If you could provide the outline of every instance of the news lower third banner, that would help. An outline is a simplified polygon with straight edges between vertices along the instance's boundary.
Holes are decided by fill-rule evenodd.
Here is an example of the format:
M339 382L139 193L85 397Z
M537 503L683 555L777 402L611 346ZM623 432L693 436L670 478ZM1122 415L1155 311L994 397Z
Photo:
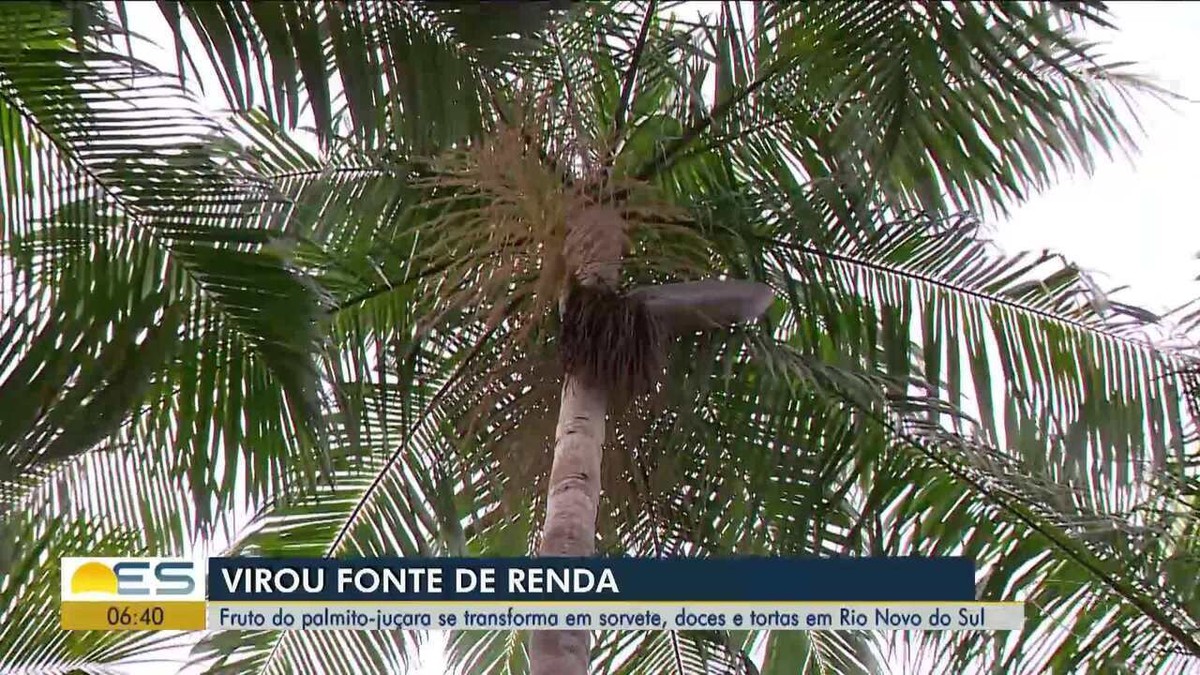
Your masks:
M184 630L394 630L551 630L564 628L598 630L1013 630L1024 626L1023 603L975 601L975 566L966 558L738 558L722 559L546 558L478 559L447 558L309 559L211 558L206 562L163 558L64 558L62 572L62 625L64 629Z

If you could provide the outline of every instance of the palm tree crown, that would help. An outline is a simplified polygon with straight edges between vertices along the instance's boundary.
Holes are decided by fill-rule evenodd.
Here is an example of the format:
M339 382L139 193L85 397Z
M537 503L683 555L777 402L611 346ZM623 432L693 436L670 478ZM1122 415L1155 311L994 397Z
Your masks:
M311 556L528 555L541 546L564 378L600 383L592 515L582 545L603 555L965 555L978 563L980 599L1028 601L1028 627L1012 634L931 633L906 637L913 661L948 671L1087 672L1124 668L1187 673L1200 663L1195 358L1150 341L1162 319L1105 297L1079 269L1051 253L1005 256L981 237L979 217L1005 210L1102 153L1131 149L1129 97L1153 89L1078 37L1080 28L1107 22L1102 3L710 3L700 11L670 3L218 2L9 2L0 11L0 667L96 673L181 640L136 633L62 633L56 616L57 560L64 555L175 554L206 543L231 554ZM598 633L589 646L594 672L879 672L887 667L888 639L865 633L776 632ZM213 673L402 672L426 636L415 632L268 632L203 635L190 657ZM458 673L525 672L531 647L519 633L452 633L445 656ZM150 42L134 24L158 20L175 68L148 64ZM230 109L216 114L202 103L201 83Z

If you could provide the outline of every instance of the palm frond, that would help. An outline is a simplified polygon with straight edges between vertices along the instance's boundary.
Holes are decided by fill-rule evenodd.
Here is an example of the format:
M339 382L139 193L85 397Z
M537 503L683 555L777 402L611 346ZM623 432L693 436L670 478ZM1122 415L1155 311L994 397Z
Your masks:
M20 285L10 287L18 314L4 331L43 332L13 355L1 388L29 413L12 417L9 457L20 466L43 457L48 461L68 457L111 435L125 432L161 441L170 436L188 459L173 469L190 476L193 489L207 495L220 481L210 476L215 427L239 438L244 406L281 413L299 441L318 447L318 374L312 356L319 346L320 292L291 271L288 261L260 247L270 236L240 220L242 210L263 200L262 181L245 171L218 126L188 108L189 98L150 67L105 48L116 27L105 23L83 51L55 36L0 57L4 85L0 98L17 132L4 138L14 143L5 170L8 204L3 251L25 275ZM264 449L293 446L275 434L263 434ZM75 351L58 354L48 347L65 335ZM196 396L197 388L228 393L215 403ZM251 486L262 494L270 477L249 473ZM224 471L237 471L237 449L229 446ZM137 427L126 427L131 411L149 405ZM31 385L46 393L41 400L15 393ZM42 410L53 410L39 426L30 426ZM108 142L95 141L102 130Z
M112 549L170 551L211 533L243 495L255 516L229 550L250 555L525 554L535 549L561 369L557 310L568 273L566 216L580 203L614 204L629 227L623 288L727 277L768 284L779 298L757 326L669 337L664 379L611 415L603 466L599 549L628 556L966 554L980 565L980 597L1029 600L1038 612L1014 635L934 634L903 643L913 662L1019 672L1106 670L1128 662L1177 673L1196 666L1196 360L1143 339L1159 318L1106 297L1077 269L1053 255L1002 256L982 241L970 212L1007 208L1065 171L1132 144L1121 106L1140 83L1071 35L1077 25L1107 20L1099 3L995 5L859 2L715 5L693 20L666 3L491 8L381 3L161 3L183 71L189 46L215 71L234 114L228 124L209 118L178 79L134 59L133 37L95 4L18 3L0 10L0 188L5 216L0 237L0 527L20 545L9 555L0 651L17 662L101 670L139 649L136 639L50 635L51 569L36 561L87 541L72 519L101 523ZM753 672L757 671L878 672L897 650L888 640L859 634L721 632L604 634L596 662L622 672ZM266 633L210 634L194 650L196 665L223 672L360 672L404 669L424 640L420 633ZM468 672L518 672L527 665L522 633L455 633L447 649L453 667ZM314 152L294 133L308 107L321 143Z
M388 147L399 156L425 155L475 136L489 118L491 91L484 73L513 67L541 43L535 38L547 21L564 13L563 2L537 2L513 4L456 3L323 2L306 5L227 1L215 3L160 3L162 14L173 34L180 76L187 72L183 54L200 45L207 66L215 70L230 108L240 112L260 107L283 128L295 129L304 109L310 112L319 138L327 143L347 133L371 147Z
M230 554L264 556L389 556L428 556L444 552L463 554L459 496L441 465L451 436L445 432L442 413L436 406L438 386L453 370L452 352L439 343L411 342L412 336L388 335L389 348L395 356L396 370L389 369L379 383L354 379L363 374L352 357L335 364L334 369L349 378L338 383L343 408L330 428L335 471L327 483L293 489L262 508L240 538L231 545ZM267 631L245 640L242 633L215 633L201 641L193 652L193 661L215 672L291 672L299 666L332 673L391 670L406 667L424 638L418 633L336 631L324 634ZM352 333L347 335L347 353L361 350L365 343Z

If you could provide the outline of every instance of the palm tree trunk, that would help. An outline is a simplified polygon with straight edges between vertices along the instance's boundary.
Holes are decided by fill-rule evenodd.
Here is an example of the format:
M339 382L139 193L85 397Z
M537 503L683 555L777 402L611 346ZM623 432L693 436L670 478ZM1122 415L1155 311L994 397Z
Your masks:
M591 557L595 549L595 532L600 493L600 475L608 396L604 389L586 385L568 375L563 384L549 487L543 536L539 555ZM534 631L530 644L531 675L587 675L590 659L590 632L577 630L549 631Z

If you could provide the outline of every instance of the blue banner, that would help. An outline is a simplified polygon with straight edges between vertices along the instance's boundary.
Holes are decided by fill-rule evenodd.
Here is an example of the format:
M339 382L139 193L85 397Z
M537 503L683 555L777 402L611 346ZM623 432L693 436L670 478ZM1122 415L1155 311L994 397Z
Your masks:
M330 559L209 558L207 584L209 601L346 601L350 602L451 601L796 602L970 602L975 600L974 564L962 557L927 558L902 557L898 558L717 558L695 559L578 558L378 558Z

